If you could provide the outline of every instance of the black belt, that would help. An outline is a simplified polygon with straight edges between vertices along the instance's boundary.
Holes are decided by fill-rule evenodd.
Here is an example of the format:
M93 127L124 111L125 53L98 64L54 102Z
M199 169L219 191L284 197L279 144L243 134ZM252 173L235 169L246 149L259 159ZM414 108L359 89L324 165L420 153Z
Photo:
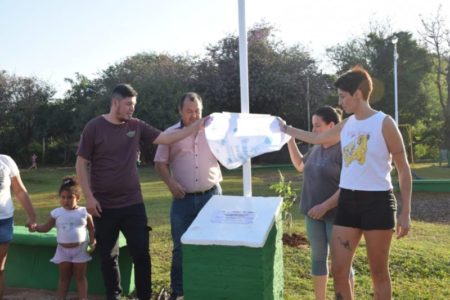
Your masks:
M217 187L215 184L213 187L207 190L198 192L186 193L185 192L185 196L200 196L213 192Z

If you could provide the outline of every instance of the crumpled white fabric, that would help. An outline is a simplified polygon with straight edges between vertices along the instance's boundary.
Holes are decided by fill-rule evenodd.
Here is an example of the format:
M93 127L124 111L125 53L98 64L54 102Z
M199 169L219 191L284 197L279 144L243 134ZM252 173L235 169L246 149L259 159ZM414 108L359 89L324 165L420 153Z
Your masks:
M279 122L276 117L269 115L259 114L227 113L215 113L211 114L205 128L206 137L210 148L212 152L221 164L228 169L233 169L239 167L249 159L256 156L269 152L280 150L283 146L291 137L281 132Z

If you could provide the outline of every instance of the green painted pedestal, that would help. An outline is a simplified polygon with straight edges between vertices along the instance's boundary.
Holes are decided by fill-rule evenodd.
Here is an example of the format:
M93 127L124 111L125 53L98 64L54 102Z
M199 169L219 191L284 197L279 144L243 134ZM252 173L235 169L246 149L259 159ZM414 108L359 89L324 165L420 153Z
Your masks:
M54 255L56 248L56 230L54 229L48 233L29 233L27 228L23 226L14 226L14 236L9 248L5 272L6 276L6 286L13 287L43 289L56 291L59 277L58 265L49 261ZM129 295L134 289L134 273L132 261L127 249L125 237L121 236L119 240L120 250L119 262L121 273L121 281L124 295ZM94 295L103 295L105 292L100 266L100 257L95 250L92 256L92 260L88 262L87 275L89 294ZM72 280L70 291L76 291L76 287L74 281Z
M412 182L412 190L415 192L435 192L446 193L450 192L450 179L414 179ZM399 190L399 186L398 182L394 182L394 190L398 192Z
M279 198L216 196L205 207L183 237L183 280L185 300L212 300L216 299L231 300L264 300L283 299L283 272L282 235L282 224L278 204L282 202Z

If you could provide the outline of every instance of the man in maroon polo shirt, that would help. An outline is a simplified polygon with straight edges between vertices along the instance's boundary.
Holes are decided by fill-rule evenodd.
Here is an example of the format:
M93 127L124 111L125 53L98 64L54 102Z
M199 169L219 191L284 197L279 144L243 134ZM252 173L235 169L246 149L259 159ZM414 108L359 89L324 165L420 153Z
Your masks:
M120 299L121 291L118 258L119 253L118 238L120 230L124 235L135 266L135 281L137 296L140 300L148 300L151 296L151 266L149 250L149 228L147 224L147 217L140 186L136 163L140 142L158 144L169 144L182 139L197 131L203 125L203 120L199 120L177 132L165 133L132 116L135 109L137 93L129 84L121 84L116 86L112 93L111 105L109 113L99 116L88 122L82 133L77 154L76 171L86 199L86 206L89 213L93 216L96 230L97 248L100 254L102 272L108 299Z

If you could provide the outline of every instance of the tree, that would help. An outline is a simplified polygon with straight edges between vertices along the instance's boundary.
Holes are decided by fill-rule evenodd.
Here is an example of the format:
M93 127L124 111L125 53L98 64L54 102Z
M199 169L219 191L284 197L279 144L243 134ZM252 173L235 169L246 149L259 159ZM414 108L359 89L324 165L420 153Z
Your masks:
M181 95L190 90L190 84L193 73L193 65L191 57L172 56L164 54L145 53L141 53L125 59L125 60L106 69L99 80L106 90L111 91L117 84L122 82L129 83L139 92L135 115L157 127L161 128L165 128L178 120L177 107L178 100Z
M410 124L414 127L418 123L427 123L435 114L435 109L429 104L433 101L429 88L423 83L428 81L428 75L432 68L431 58L426 49L419 45L410 32L402 32L391 33L384 30L374 30L363 37L353 39L345 44L336 46L326 50L333 63L340 72L347 70L354 65L359 64L366 68L372 76L374 81L374 90L370 101L372 106L376 109L382 110L388 114L394 115L393 46L391 42L393 35L398 38L398 51L399 55L398 66L398 94L399 120L400 124ZM437 137L433 127L429 127L427 132L420 131L425 135L431 135L425 140L420 136L415 135L418 140L432 144L436 142Z
M42 119L40 123L43 128L43 137L46 141L47 145L47 150L46 161L49 163L61 163L66 164L75 160L75 154L80 135L86 123L95 116L99 106L97 87L94 81L90 80L82 74L76 73L74 79L66 78L65 80L70 84L70 88L66 92L64 98L55 100L47 106L45 111L41 113Z
M165 54L146 53L142 53L127 58L121 62L107 68L102 74L97 83L103 90L108 91L107 96L101 107L109 107L110 100L109 95L113 88L119 83L129 83L138 91L138 95L135 115L155 127L162 129L166 128L179 120L177 108L178 100L182 95L192 89L191 84L194 74L193 65L194 67L193 58L189 57L173 56ZM154 153L154 147L143 147L141 154L144 161L152 161Z
M40 137L38 117L55 93L55 90L48 84L34 77L27 77L11 76L4 72L0 72L0 89L2 110L1 115L2 123L0 129L0 145L3 153L7 153L15 157L18 162L27 162L32 150L28 149L30 145L39 141Z
M425 46L429 48L433 54L433 59L435 79L434 83L437 86L439 103L442 109L442 115L444 122L443 142L442 146L447 149L450 149L450 33L449 29L445 27L445 18L441 15L442 6L439 6L436 15L426 19L422 17L421 21L423 26L423 31L421 34Z
M309 77L313 108L322 103L330 91L330 84L326 76L319 72L314 59L299 45L287 47L275 38L273 27L265 23L256 25L248 31L248 50L250 109L250 113L261 113L277 115L282 117L295 126L306 127L307 122L306 107L306 100L307 92L306 83ZM207 105L210 110L240 112L240 89L238 36L228 35L216 44L208 47L208 52L205 58L198 62L196 69L195 83L196 88L207 100Z

